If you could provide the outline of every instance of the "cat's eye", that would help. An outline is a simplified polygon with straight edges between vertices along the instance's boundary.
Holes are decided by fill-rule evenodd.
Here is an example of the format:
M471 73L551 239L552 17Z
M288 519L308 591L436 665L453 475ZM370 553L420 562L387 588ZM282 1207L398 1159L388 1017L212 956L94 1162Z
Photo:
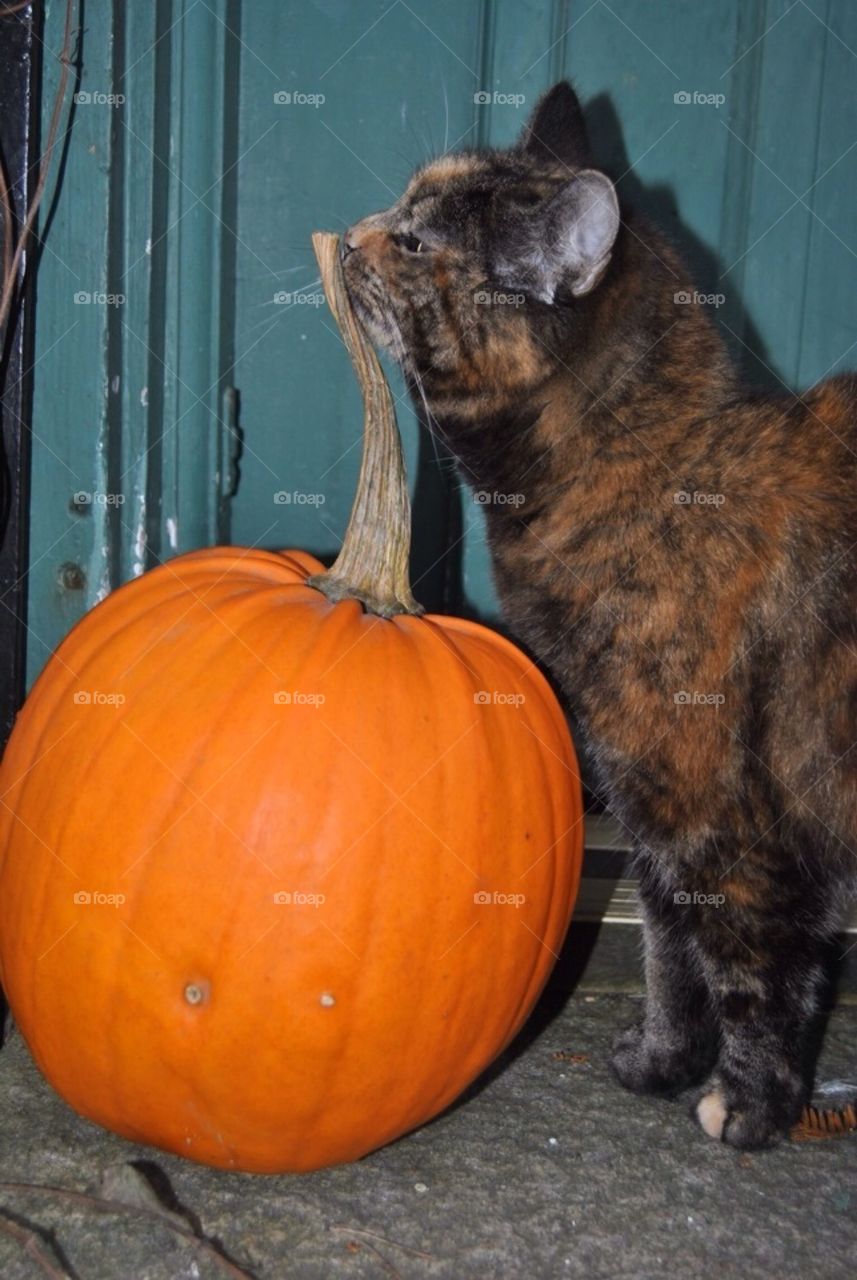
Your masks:
M423 241L416 236L410 233L402 233L393 237L395 243L410 253L419 253L425 251L426 246Z

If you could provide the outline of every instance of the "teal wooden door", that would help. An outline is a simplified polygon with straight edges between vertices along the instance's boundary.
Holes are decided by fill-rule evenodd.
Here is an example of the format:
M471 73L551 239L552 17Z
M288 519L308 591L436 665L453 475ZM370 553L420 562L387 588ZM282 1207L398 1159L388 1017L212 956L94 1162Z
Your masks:
M338 229L395 199L413 166L446 148L512 141L539 92L562 75L571 75L585 102L597 153L626 196L648 206L684 245L730 343L764 381L799 386L855 364L857 273L854 210L857 200L857 7L826 0L722 0L716 5L594 0L157 0L148 6L88 0L82 66L62 181L39 274L30 583L30 671L34 675L71 623L112 586L166 557L217 540L333 553L344 528L359 461L361 414L351 373L321 296L308 236L315 227ZM481 514L421 430L392 372L415 500L415 592L426 604L495 616ZM58 49L62 4L47 0L45 43ZM45 77L50 92L57 66L48 60Z

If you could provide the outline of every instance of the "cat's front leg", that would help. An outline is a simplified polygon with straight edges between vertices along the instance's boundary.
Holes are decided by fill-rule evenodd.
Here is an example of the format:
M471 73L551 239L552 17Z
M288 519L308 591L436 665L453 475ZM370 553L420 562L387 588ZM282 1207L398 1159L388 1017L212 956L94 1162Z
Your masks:
M640 859L641 876L639 889L644 925L646 992L645 1012L640 1020L621 1034L614 1043L611 1066L621 1085L637 1093L674 1094L702 1079L715 1063L718 1049L716 1016L711 1005L704 974L692 942L690 914L680 892L666 885L653 863Z
M694 1107L696 1117L707 1135L743 1150L776 1145L797 1120L807 1096L807 1048L824 974L822 959L823 941L799 925L812 914L811 901L819 886L808 884L788 902L781 888L779 907L774 915L748 904L746 879L733 899L726 884L723 902L702 909L695 937L711 998L718 1011L721 1041L717 1064Z

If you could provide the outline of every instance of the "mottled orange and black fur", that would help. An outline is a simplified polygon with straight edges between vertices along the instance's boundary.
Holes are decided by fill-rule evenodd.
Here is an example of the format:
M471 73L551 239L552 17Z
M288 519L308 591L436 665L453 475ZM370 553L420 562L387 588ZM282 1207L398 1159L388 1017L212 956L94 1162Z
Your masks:
M618 1039L612 1064L620 1081L633 1090L670 1092L701 1083L697 1113L704 1130L740 1148L771 1144L797 1120L805 1097L807 1039L822 983L822 952L857 881L857 376L836 376L800 396L750 393L742 384L704 307L675 304L678 291L692 288L683 263L663 235L619 205L610 180L592 167L582 114L572 88L562 83L544 97L517 148L446 156L418 172L397 204L350 229L343 249L348 286L373 335L397 356L469 483L497 499L485 504L496 580L509 626L547 668L566 696L577 737L599 788L635 839L646 925L647 1004L644 1019Z

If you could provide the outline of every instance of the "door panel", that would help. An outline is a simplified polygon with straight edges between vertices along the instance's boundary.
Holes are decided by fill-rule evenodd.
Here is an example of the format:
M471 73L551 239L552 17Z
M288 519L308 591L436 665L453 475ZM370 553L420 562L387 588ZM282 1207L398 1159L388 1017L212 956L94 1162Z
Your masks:
M242 393L241 421L245 444L239 489L233 504L233 534L239 542L302 546L327 556L334 553L343 534L354 491L361 453L362 417L358 388L323 298L309 237L315 228L343 231L351 222L396 200L413 168L448 146L474 143L477 123L473 99L482 41L481 6L449 0L431 6L431 32L408 6L293 2L244 5L240 112L241 192L237 262L237 331L240 336L236 379ZM436 571L449 537L450 490L427 438L419 448L416 420L397 371L389 369L413 488L416 492L414 590L425 603L439 605L441 580Z
M855 366L857 148L853 136L857 7L823 0L723 0L719 5L598 0L279 0L159 0L151 6L92 0L83 41L82 92L122 94L120 106L79 105L74 112L62 183L40 266L33 447L29 669L32 676L73 621L104 592L162 558L217 539L334 553L342 535L358 471L362 422L358 391L322 296L308 238L315 227L338 229L397 198L414 166L447 148L514 141L538 94L563 73L572 76L585 101L596 153L627 199L641 202L684 246L703 294L717 295L716 317L737 354L765 383L807 385L830 369ZM414 496L414 586L424 604L497 617L480 507L453 479L448 460L418 423L397 372L391 371ZM44 42L58 48L63 4L47 0ZM126 295L118 306L74 303L78 293ZM47 112L57 65L46 59ZM76 505L76 492L106 497Z

